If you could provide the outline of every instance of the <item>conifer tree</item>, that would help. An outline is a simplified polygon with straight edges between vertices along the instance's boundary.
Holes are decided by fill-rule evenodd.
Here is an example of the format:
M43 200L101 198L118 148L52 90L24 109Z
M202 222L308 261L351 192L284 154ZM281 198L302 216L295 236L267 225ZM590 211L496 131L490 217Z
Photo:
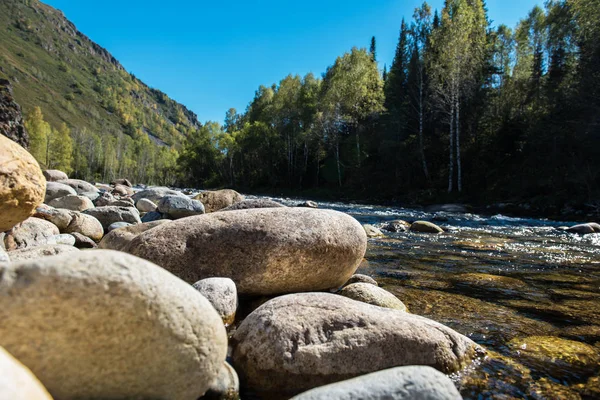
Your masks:
M47 160L47 148L48 138L51 134L51 129L48 123L44 121L44 118L40 107L36 106L32 112L30 112L25 121L25 126L29 133L30 137L30 146L29 150L39 163L45 165Z
M377 60L376 40L375 36L372 36L370 46L370 50L369 52L372 58L373 62L376 62Z

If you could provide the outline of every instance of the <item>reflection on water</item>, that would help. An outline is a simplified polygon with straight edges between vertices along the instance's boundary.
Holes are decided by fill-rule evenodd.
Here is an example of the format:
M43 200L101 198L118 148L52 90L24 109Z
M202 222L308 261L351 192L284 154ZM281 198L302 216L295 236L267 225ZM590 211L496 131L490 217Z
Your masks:
M563 232L555 228L569 223L535 219L513 218L500 215L485 217L479 215L441 212L433 213L410 209L339 203L321 203L320 207L334 209L348 213L363 223L378 226L395 219L433 221L448 231L440 235L413 233L386 233L386 239L369 239L368 251L358 271L375 277L382 286L399 297L413 313L432 318L466 335L491 351L487 358L454 378L465 399L508 399L519 398L542 399L599 399L600 392L600 234L580 236ZM274 199L290 206L298 202L285 199Z

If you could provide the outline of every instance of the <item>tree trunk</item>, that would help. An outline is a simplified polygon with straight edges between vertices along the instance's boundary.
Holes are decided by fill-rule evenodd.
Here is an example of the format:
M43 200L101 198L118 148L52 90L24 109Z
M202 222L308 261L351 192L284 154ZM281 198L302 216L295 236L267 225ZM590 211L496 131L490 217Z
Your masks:
M341 174L340 160L339 153L339 138L337 138L336 143L336 159L338 175L338 179L339 187L342 187Z
M460 101L457 95L456 104L456 117L455 122L456 126L455 130L456 138L456 150L457 172L457 187L459 192L463 191L462 190L462 172L461 161L460 138Z
M360 146L359 129L357 125L356 130L356 140L357 158L357 164L360 169L361 163L360 150Z
M423 87L422 66L420 71L419 94L419 149L421 157L423 171L425 176L426 180L429 181L429 174L426 160L424 151L423 134L423 113L424 115L423 106Z
M454 161L454 118L455 114L454 109L454 101L452 101L451 109L450 113L449 144L449 163L448 186L448 193L451 193L453 190Z

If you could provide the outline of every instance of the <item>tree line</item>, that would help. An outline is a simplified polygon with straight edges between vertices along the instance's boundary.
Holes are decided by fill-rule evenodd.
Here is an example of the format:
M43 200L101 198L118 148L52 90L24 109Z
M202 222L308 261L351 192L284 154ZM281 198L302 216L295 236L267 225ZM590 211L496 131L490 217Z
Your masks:
M415 11L411 21L402 21L395 57L389 68L379 66L375 37L368 49L356 48L337 58L323 75L289 76L270 86L260 86L244 113L229 109L223 126L210 122L192 134L180 152L180 182L201 187L223 185L252 190L271 188L301 190L320 188L357 197L432 200L464 198L474 201L517 198L545 200L550 194L554 201L587 201L597 198L600 182L600 8L595 0L548 0L543 8L536 5L514 28L503 25L492 27L483 0L446 0L442 11L434 11L425 3Z

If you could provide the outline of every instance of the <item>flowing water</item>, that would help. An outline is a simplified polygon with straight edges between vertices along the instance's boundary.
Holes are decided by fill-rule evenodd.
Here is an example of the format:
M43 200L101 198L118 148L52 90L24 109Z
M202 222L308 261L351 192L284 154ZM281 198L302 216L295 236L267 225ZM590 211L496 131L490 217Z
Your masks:
M419 233L386 233L386 238L369 239L368 250L358 272L373 276L380 285L400 298L408 307L410 312L436 320L467 336L487 349L489 356L453 377L465 399L512 399L517 398L540 399L600 399L600 233L582 236L566 233L556 228L570 223L543 220L442 212L432 213L411 209L343 203L320 203L320 207L333 209L350 214L363 224L382 225L394 219L410 221L423 220L435 222L448 232L438 235ZM298 204L298 200L273 199L288 205Z

